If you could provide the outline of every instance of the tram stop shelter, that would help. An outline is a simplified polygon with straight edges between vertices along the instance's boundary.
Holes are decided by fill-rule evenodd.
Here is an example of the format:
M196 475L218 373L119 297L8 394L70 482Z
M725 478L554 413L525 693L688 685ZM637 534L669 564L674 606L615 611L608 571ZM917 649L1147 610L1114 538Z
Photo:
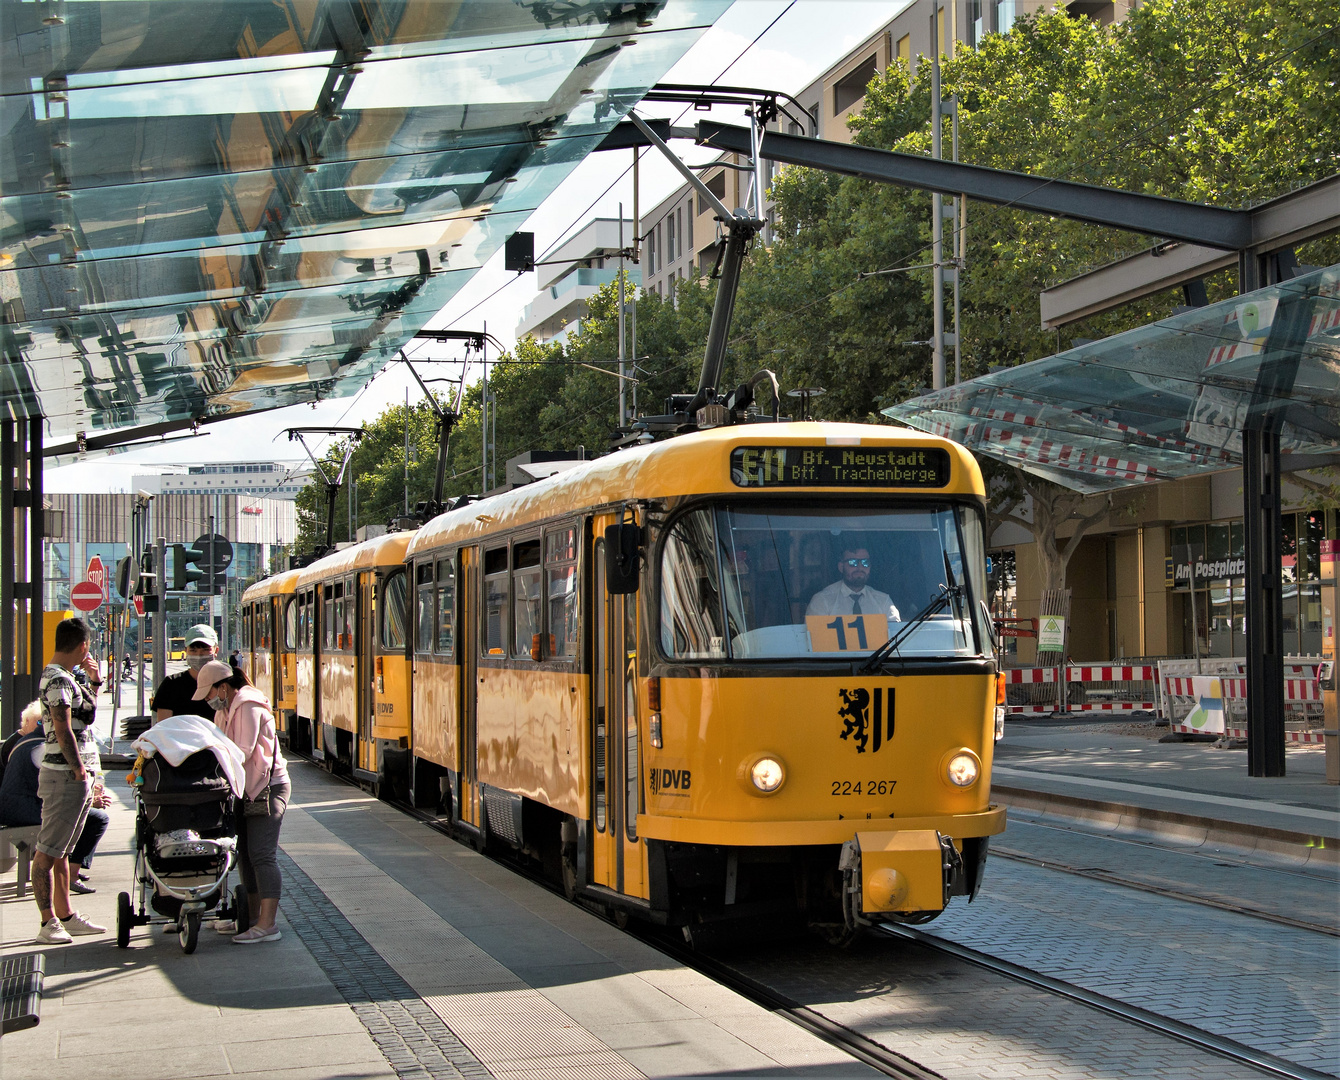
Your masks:
M1340 264L1295 276L1212 305L1193 308L1160 322L927 394L885 410L885 414L914 428L949 437L979 452L1081 493L1099 493L1241 466L1244 472L1249 770L1252 775L1283 775L1284 739L1280 491L1282 473L1340 464ZM1327 726L1334 728L1335 674L1331 664ZM1329 594L1333 657L1336 613L1333 582Z
M354 393L446 304L719 16L730 0L653 0L624 3L399 3L164 0L150 5L103 0L7 2L0 7L0 517L0 731L12 731L42 663L42 549L42 465L268 409Z

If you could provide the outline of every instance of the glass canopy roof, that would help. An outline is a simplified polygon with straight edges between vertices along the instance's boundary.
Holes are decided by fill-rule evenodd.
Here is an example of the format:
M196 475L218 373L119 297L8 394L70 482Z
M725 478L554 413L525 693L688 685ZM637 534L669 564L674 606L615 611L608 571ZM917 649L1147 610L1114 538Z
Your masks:
M1243 428L1249 422L1276 425L1281 435L1283 469L1340 462L1340 269L1340 264L1217 304L1188 311L1161 322L915 398L883 412L912 428L946 436L978 451L1075 490L1096 492L1240 466Z
M47 441L237 414L354 392L447 302L719 15L731 0L258 0L125 2L121 0L0 0L0 409L14 418L45 416Z

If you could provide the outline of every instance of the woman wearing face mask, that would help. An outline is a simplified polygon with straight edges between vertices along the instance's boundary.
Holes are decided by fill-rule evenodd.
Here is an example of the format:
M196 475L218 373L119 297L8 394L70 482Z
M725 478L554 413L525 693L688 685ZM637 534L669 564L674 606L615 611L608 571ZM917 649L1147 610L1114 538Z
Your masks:
M192 714L213 720L213 711L202 701L194 698L197 687L196 674L218 654L218 637L212 627L206 624L198 624L191 627L186 637L186 670L166 677L158 687L151 702L156 722L174 715Z
M239 872L248 897L253 927L233 937L234 943L247 944L278 940L281 935L275 923L281 892L281 877L277 861L278 837L291 789L286 764L279 750L274 718L264 694L249 684L244 674L217 660L211 660L198 671L195 699L209 704L223 733L242 750L245 760L245 800L237 810ZM221 922L215 925L220 932L236 932L236 926Z

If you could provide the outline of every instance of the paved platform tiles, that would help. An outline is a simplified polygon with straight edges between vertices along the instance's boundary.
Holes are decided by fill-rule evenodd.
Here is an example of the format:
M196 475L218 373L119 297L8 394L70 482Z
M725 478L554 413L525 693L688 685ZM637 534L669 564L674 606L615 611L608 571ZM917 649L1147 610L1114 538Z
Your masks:
M45 949L48 990L39 1027L0 1040L0 1078L28 1078L278 1077L287 1080L466 1077L530 1078L726 1076L865 1077L874 1072L785 1021L447 838L305 765L294 766L295 794L281 840L286 879L281 942L242 948L205 926L196 954L184 957L176 938L151 927L134 930L130 950L116 950L113 933ZM132 813L118 808L92 870L98 894L78 898L78 907L112 928L116 894L130 880ZM6 953L30 951L38 919L31 898L15 899L10 884L0 905L0 930Z
M1266 853L1299 856L1321 863L1340 864L1340 787L1324 783L1324 750L1318 746L1288 747L1285 778L1248 777L1246 750L1224 750L1207 743L1159 743L1156 736L1166 731L1144 722L1064 719L1008 723L1004 740L997 745L993 781L1002 802L1065 816L1087 816L1125 830L1147 830L1191 844L1222 843Z

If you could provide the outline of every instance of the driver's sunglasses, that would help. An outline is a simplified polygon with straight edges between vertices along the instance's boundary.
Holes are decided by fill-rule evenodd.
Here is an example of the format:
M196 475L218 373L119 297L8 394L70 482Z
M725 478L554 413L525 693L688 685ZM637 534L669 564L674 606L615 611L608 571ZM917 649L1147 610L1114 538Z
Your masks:
M868 558L848 558L843 560L848 566L869 568L872 561Z

